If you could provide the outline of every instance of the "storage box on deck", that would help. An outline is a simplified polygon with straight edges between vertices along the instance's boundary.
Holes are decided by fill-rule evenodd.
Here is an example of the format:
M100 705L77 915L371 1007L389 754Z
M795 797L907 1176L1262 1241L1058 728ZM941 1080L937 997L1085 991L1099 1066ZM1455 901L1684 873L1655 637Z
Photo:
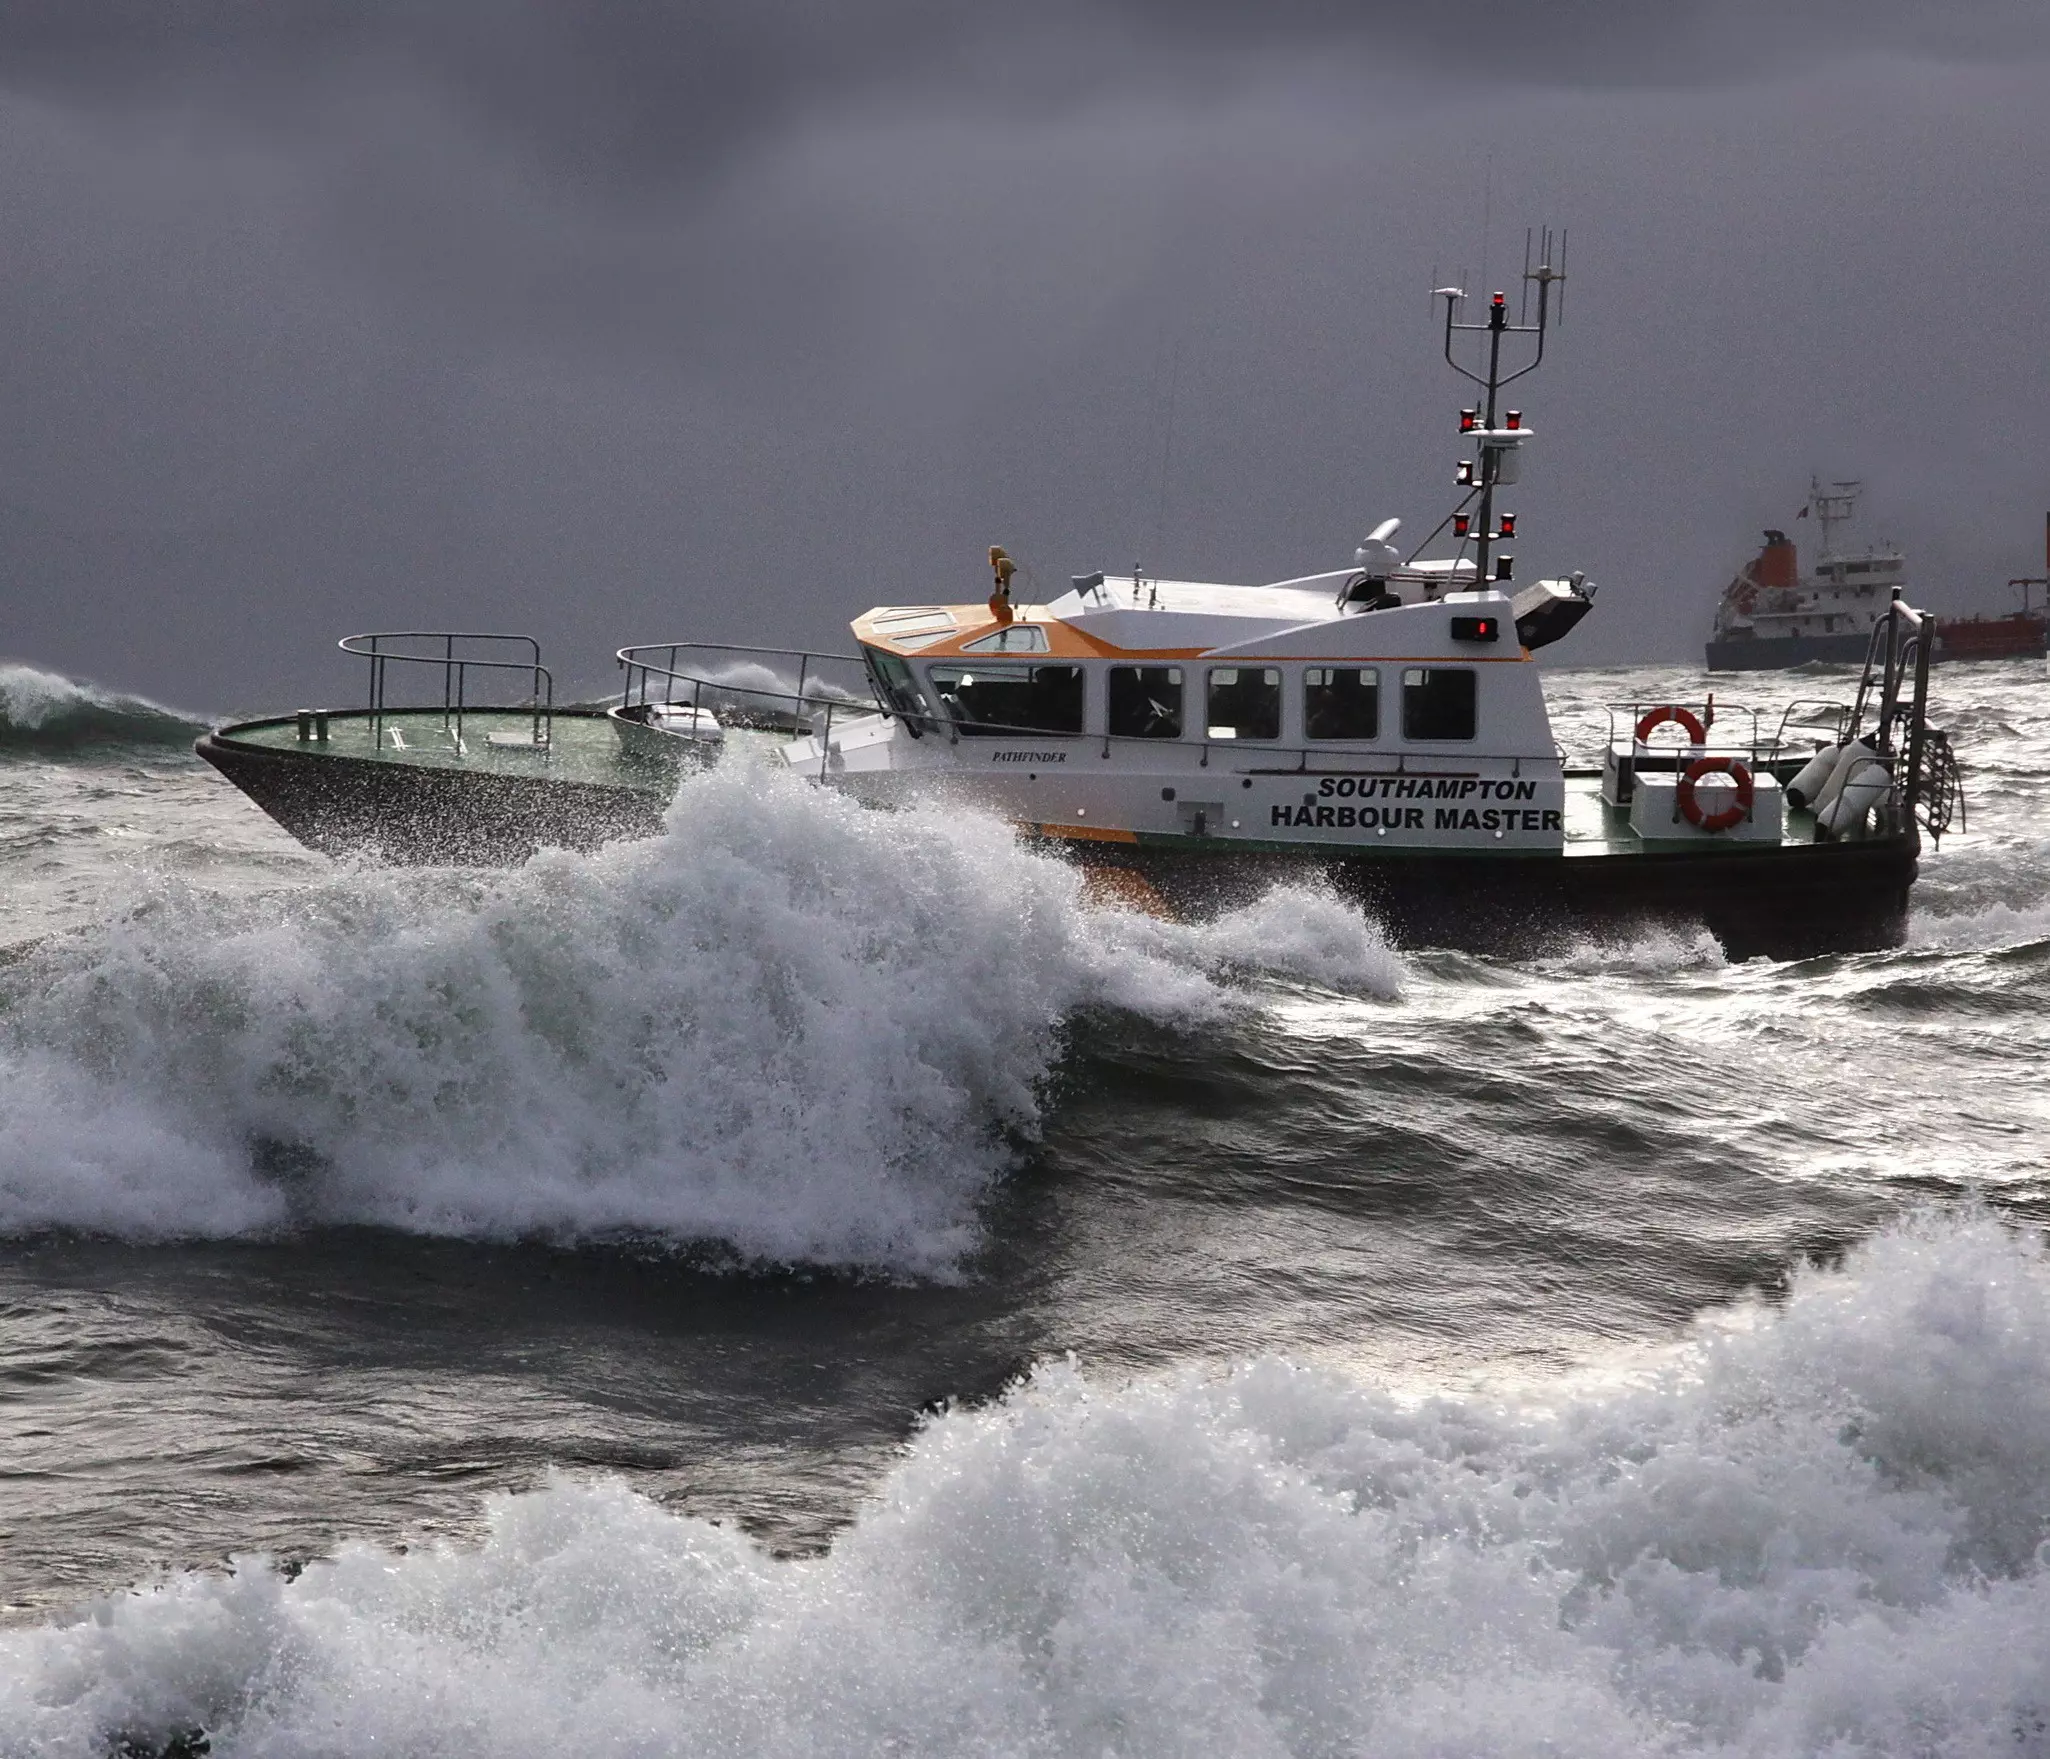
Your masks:
M1631 829L1645 842L1668 841L1779 842L1784 838L1785 806L1780 785L1768 774L1753 774L1753 805L1749 815L1724 830L1710 831L1693 824L1679 808L1677 797L1680 779L1677 774L1639 772L1635 777L1629 807ZM1724 780L1704 778L1696 787L1696 800L1706 816L1728 809L1734 791Z

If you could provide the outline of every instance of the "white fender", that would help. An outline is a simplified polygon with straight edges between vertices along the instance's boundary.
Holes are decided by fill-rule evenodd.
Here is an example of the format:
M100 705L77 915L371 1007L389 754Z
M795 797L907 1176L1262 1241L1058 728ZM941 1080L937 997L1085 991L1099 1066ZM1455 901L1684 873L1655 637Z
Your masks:
M1885 797L1892 785L1892 778L1883 762L1875 757L1864 760L1841 786L1834 800L1817 813L1817 824L1833 835L1842 835L1860 826L1869 811Z
M1817 796L1835 768L1838 757L1838 748L1832 745L1821 746L1785 787L1785 798L1792 807L1805 808Z
M1859 739L1840 748L1830 775L1815 798L1814 809L1819 819L1833 803L1853 772L1860 764L1876 755L1874 748L1867 739Z

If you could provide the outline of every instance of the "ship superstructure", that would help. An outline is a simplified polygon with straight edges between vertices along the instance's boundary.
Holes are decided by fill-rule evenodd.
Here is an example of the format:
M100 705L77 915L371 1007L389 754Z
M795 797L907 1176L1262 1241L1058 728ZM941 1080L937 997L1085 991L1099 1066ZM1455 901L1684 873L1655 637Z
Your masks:
M1707 664L1711 671L1776 669L1818 661L1858 665L1866 658L1873 628L1898 589L1906 589L1906 560L1898 548L1887 543L1851 548L1838 544L1838 529L1851 519L1863 487L1858 481L1812 482L1808 506L1820 529L1820 551L1812 574L1801 574L1796 542L1783 530L1767 530L1762 548L1722 592L1707 650Z

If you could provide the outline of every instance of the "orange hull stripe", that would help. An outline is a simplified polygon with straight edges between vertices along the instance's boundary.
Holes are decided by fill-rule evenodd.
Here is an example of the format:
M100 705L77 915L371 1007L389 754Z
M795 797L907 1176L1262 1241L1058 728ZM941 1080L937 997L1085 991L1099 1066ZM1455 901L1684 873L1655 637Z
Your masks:
M1130 830L1089 826L1040 823L1028 827L1039 834L1073 840L1133 844L1138 842L1138 835Z

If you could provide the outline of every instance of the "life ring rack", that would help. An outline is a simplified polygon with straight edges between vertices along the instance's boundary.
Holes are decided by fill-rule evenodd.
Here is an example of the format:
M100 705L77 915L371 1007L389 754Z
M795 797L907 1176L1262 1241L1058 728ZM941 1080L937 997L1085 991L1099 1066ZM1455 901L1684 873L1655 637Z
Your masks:
M1702 720L1685 707L1673 703L1648 710L1637 722L1634 731L1634 740L1639 745L1647 745L1651 733L1663 724L1677 724L1688 736L1690 746L1698 751L1706 742L1706 729Z
M1689 822L1705 832L1718 833L1731 828L1749 816L1755 799L1755 786L1752 773L1742 761L1732 756L1709 756L1703 755L1687 765L1680 777L1676 792L1678 809ZM1727 775L1734 784L1730 804L1710 813L1702 805L1697 792L1697 782L1713 774Z

